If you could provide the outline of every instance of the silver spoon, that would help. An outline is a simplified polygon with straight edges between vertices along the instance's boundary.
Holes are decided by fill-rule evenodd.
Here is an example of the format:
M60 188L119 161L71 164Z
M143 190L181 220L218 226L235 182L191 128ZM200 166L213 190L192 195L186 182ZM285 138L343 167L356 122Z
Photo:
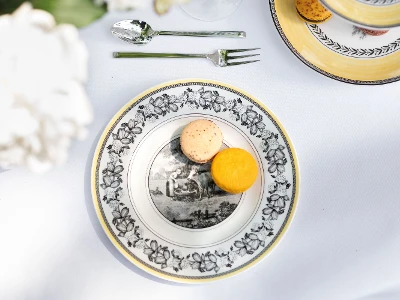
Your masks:
M209 31L189 32L167 31L156 31L151 28L150 25L143 21L137 20L124 20L114 24L111 28L111 32L116 36L122 40L133 44L142 45L146 44L150 42L154 36L163 35L186 36L211 37L218 37L241 38L245 38L247 34L243 31Z

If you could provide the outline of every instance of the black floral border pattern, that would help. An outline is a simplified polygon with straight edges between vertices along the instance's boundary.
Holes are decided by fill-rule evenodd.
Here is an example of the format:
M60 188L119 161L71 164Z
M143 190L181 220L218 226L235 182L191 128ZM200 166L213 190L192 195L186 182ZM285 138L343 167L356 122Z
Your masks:
M350 79L335 75L324 70L318 67L303 57L295 48L288 39L285 34L281 26L276 12L275 5L275 0L270 0L270 12L276 28L280 36L286 45L293 54L301 61L306 65L312 69L323 75L332 79L347 83L359 85L381 85L390 83L395 82L400 80L400 76L398 76L381 80L367 81Z
M262 222L234 243L227 252L219 252L193 253L186 256L181 256L180 251L171 250L158 244L156 240L145 239L141 236L143 232L139 227L135 225L135 221L129 214L129 209L123 203L119 202L122 190L120 186L122 182L121 174L124 170L123 166L117 163L122 163L120 157L112 163L108 163L106 168L102 170L103 183L99 184L99 166L103 151L114 152L113 145L108 145L106 149L104 143L101 149L97 162L96 183L96 194L100 200L100 187L104 190L111 187L115 190L111 196L107 193L103 196L102 200L110 204L117 201L119 205L114 205L113 218L112 223L119 232L118 236L127 238L129 247L135 247L143 249L143 253L147 255L149 261L156 264L160 268L155 268L134 255L120 240L116 239L120 245L138 260L156 271L172 276L171 273L161 271L169 266L177 272L188 267L198 270L202 273L212 271L218 273L222 261L224 267L231 268L237 256L252 255L259 249L264 248L250 260L239 267L243 267L253 261L272 245L283 229L292 211L292 202L289 206L286 217L279 231L274 234L272 221L277 219L284 211L287 201L291 202L288 195L280 196L279 191L288 189L290 184L283 175L287 161L282 151L285 147L277 143L278 135L264 129L265 125L262 121L262 115L253 110L254 106L261 110L274 124L284 140L285 146L289 147L285 137L274 119L256 103L246 96L236 91L226 87L209 83L192 82L167 86L151 93L145 97L148 97L163 90L179 86L201 85L203 88L199 91L201 95L197 100L193 101L193 91L189 89L184 93L186 99L179 99L175 96L164 94L156 99L150 98L148 105L139 105L145 100L143 98L136 102L121 115L107 134L105 141L112 135L113 139L119 141L118 157L124 153L137 134L141 134L140 125L144 126L145 122L178 110L178 102L182 106L187 105L193 109L209 109L218 112L229 111L232 117L250 130L250 134L255 135L262 140L265 157L270 166L268 170L276 181L269 188L270 195L267 199L267 205L263 210ZM245 99L253 105L247 106L242 106L240 98L226 101L215 91L203 91L205 86L218 87L234 93ZM128 111L138 104L138 108L135 119L125 123L114 133L115 127ZM293 174L293 190L291 199L295 198L296 180L292 151L288 148ZM174 277L195 279L200 278L211 278L217 276L216 274L198 277L177 275ZM274 236L267 247L265 239L270 236ZM100 209L108 227L111 229L104 215L101 204ZM231 269L221 274L230 273L235 269ZM148 108L149 104L153 107L152 111Z
M400 49L400 37L393 42L379 48L366 49L360 48L354 48L346 46L334 41L325 34L317 24L306 24L311 33L324 45L329 49L337 53L347 56L355 58L366 58L364 57L373 58L377 58L385 56L390 54Z
M400 0L357 0L360 2L371 5L382 5L382 6L386 5L390 5L395 4L400 2Z

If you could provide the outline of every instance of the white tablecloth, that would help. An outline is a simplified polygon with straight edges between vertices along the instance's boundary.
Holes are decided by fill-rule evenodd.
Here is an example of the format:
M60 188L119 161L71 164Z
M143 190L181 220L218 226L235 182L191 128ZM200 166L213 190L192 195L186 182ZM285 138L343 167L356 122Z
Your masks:
M400 299L400 110L399 83L374 87L350 85L334 81L311 70L298 60L282 42L272 22L267 0L245 0L238 11L225 20L211 23L202 22L189 17L177 6L165 17L158 17L151 9L122 13L111 13L80 31L90 53L88 91L96 115L87 140L73 143L68 163L43 176L33 175L22 169L14 169L0 173L0 299L75 299L222 299L369 299ZM296 216L283 241L264 261L239 276L210 284L193 286L169 283L146 274L123 258L105 236L94 212L90 191L90 170L92 157L99 135L109 120L127 101L144 90L162 82L189 77L214 79L238 86L262 100L280 119L289 133L296 148L300 165L300 197ZM157 29L245 30L249 34L246 40L158 37L148 46L140 48L121 42L110 34L108 27L119 19L144 19ZM234 68L217 68L205 60L142 60L112 59L111 51L211 52L218 48L242 48L261 47L262 62Z

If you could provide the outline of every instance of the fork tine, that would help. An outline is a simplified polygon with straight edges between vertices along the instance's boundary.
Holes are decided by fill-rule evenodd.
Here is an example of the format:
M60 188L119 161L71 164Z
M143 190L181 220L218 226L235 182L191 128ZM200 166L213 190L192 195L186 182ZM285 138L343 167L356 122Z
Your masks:
M252 48L248 49L227 49L226 52L229 53L241 52L250 51L261 49L262 48Z
M227 66L232 66L236 65L247 64L257 62L261 60L252 60L250 61L239 62L227 63L226 67Z
M228 56L227 59L230 60L243 58L257 56L261 54L251 54L253 55L249 55L233 56Z

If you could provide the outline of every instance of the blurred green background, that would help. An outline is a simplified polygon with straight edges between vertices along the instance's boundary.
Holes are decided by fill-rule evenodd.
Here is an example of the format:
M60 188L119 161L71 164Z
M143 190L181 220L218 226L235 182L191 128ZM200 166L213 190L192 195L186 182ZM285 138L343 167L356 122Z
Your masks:
M29 1L15 0L0 0L0 15L13 12L17 8L24 2L31 2L35 8L45 10L51 13L55 18L58 23L68 23L73 24L78 27L82 27L87 25L99 18L107 11L105 4L99 6L95 4L93 0L33 0Z

